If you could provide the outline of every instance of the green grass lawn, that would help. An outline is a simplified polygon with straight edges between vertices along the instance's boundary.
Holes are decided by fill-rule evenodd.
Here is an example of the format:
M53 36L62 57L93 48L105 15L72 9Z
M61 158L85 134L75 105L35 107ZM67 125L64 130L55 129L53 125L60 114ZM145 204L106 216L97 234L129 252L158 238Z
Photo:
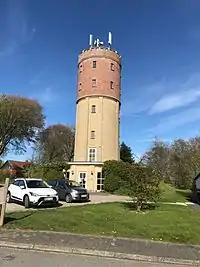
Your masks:
M161 195L160 202L185 202L189 201L189 199L191 195L191 190L183 190L177 189L170 185L163 182L161 182L160 185ZM121 189L115 192L116 195L126 195L126 193L122 187Z
M162 182L160 185L161 192L161 197L160 201L163 202L187 202L189 197L191 196L191 191L189 190L180 190L175 188L168 184L166 184Z
M150 210L143 213L137 213L130 208L130 203L110 203L108 204L103 204L80 206L58 209L34 211L7 214L5 227L9 228L60 231L85 234L114 236L136 238L141 238L174 242L200 244L200 231L200 213L192 210L186 207L165 205L161 205L154 210Z

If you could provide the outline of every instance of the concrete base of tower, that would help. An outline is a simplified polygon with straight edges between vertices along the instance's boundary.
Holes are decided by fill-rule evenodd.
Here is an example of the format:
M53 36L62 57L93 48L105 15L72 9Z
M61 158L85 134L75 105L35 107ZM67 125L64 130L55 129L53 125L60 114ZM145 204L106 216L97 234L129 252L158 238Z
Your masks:
M93 192L103 191L103 185L104 179L102 176L102 171L103 163L101 162L69 162L70 168L68 171L68 175L69 179L75 181L80 184L88 190L88 191Z

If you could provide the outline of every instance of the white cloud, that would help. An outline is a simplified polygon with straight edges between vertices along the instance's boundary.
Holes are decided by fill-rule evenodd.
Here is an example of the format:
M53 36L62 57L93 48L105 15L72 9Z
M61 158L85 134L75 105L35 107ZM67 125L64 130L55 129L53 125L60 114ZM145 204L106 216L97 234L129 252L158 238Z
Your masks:
M159 99L159 98L166 88L164 86L164 79L162 79L162 81L152 84L143 86L139 91L139 96L136 97L134 94L128 96L128 98L122 99L122 103L121 116L126 116L135 115L148 110L153 104L155 101L155 99ZM138 87L137 90L132 90L138 92Z
M59 99L59 95L55 93L55 92L52 87L47 87L43 90L41 90L29 96L29 97L37 100L43 105L48 105L58 100Z
M153 136L158 135L175 130L177 128L185 125L185 127L188 127L187 124L192 123L196 121L200 120L200 108L192 108L188 109L179 113L172 115L166 118L162 118L158 124L153 128L147 131L153 135Z
M149 114L152 115L152 114L164 112L169 110L181 107L183 107L198 100L200 97L200 88L196 88L198 89L194 89L182 91L170 95L166 95L161 98L158 102L156 102L154 106L150 109Z
M171 88L173 88L173 92L164 95L157 100L159 101L154 102L154 106L153 104L148 113L151 115L157 113L159 113L186 106L196 101L200 98L200 73L198 72L189 75L185 82L181 82L174 84L171 85ZM167 91L167 87L165 91Z
M131 92L129 95L125 96L122 95L122 101L121 116L140 115L141 112L148 112L149 115L162 112L181 107L188 105L196 101L200 98L200 72L188 74L188 77L183 76L181 81L170 81L164 77L159 81L153 84L143 86L134 90L130 90Z

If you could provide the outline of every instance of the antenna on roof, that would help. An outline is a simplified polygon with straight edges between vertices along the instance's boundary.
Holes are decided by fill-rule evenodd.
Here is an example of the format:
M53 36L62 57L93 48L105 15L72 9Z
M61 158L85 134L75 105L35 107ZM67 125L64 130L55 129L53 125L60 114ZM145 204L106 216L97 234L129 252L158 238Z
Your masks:
M112 44L112 34L113 33L109 32L108 37L108 43L110 47Z
M89 38L89 42L90 48L93 44L93 36L94 35L90 34Z

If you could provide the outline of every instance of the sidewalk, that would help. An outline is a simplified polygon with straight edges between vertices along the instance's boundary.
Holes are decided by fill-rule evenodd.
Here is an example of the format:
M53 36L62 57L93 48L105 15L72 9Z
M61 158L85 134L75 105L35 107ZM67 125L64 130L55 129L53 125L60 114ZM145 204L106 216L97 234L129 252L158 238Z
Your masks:
M116 238L99 237L85 236L74 234L39 231L26 231L2 229L0 232L0 247L6 247L28 249L57 252L64 252L89 255L95 255L136 260L174 263L185 264L188 266L195 263L200 267L200 246L186 245L180 245L158 242L135 239Z

